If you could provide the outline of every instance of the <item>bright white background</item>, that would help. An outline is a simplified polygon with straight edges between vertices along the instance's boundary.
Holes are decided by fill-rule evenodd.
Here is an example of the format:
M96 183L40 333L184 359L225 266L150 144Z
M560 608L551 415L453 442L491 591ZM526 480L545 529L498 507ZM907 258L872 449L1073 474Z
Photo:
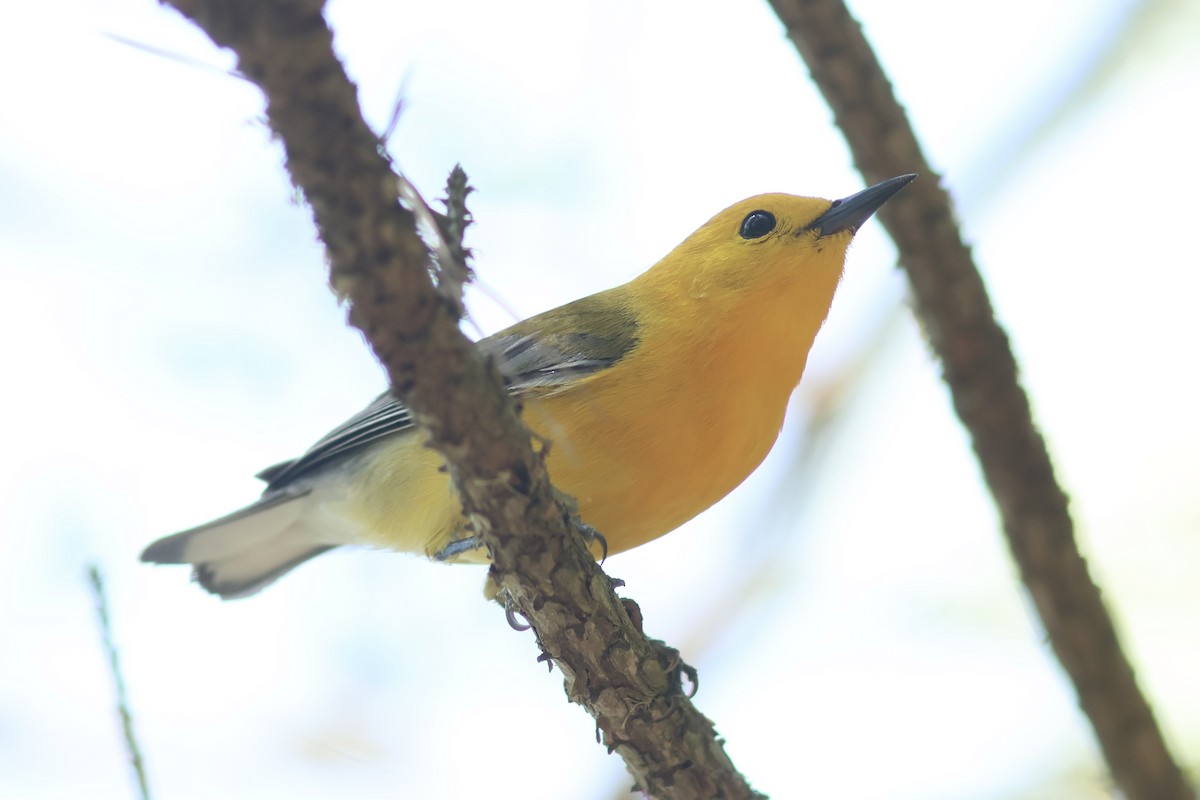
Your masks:
M109 33L224 69L233 63L176 15L147 0L45 0L9 13L0 51L0 353L0 797L125 798L132 793L83 569L101 562L152 786L159 798L618 798L631 781L594 741L590 718L563 700L559 676L534 663L535 645L481 598L482 571L375 552L339 552L307 565L252 600L223 604L189 584L184 570L138 565L136 555L153 538L227 512L257 495L256 469L295 454L382 388L381 373L329 294L307 211L294 203L254 87L221 73L114 42ZM775 453L730 499L672 535L608 563L643 607L648 631L677 645L702 674L699 702L754 785L778 798L1085 798L1106 796L1109 785L1088 730L1019 588L968 448L919 332L904 309L904 283L878 226L868 226L851 252L845 281ZM1193 770L1200 750L1200 493L1200 147L1200 12L1185 0L979 4L861 0L853 4L958 205L1073 503L1084 545L1175 750ZM369 118L382 130L401 85L407 107L392 150L429 197L460 160L478 188L471 239L483 283L520 317L633 277L729 202L766 190L841 197L862 187L819 96L769 8L759 1L335 3L329 13ZM478 290L471 305L484 333L514 319Z

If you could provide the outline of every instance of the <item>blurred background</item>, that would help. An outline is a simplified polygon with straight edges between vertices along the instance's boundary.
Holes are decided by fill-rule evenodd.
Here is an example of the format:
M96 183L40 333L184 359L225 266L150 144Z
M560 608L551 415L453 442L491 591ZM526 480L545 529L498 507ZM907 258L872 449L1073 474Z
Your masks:
M185 569L142 566L136 556L151 539L223 514L255 498L257 469L298 453L382 389L382 373L326 288L323 256L263 121L261 96L192 25L148 0L48 0L15 10L0 48L0 337L5 377L0 414L0 797L121 799L134 795L84 567L94 559L108 576L113 624L156 798L621 798L632 784L620 761L595 744L591 718L564 701L560 675L538 666L532 635L513 632L481 593L483 570L359 550L325 555L250 600L222 603L189 583ZM907 302L904 281L879 225L858 235L842 287L774 453L728 500L675 533L606 564L643 608L647 632L677 646L702 675L698 701L755 787L778 798L1105 798L1112 790L1091 735L1017 580L966 440ZM1080 539L1171 744L1191 771L1200 753L1200 237L1200 5L1182 0L1018 0L1003 4L858 0L853 5L950 192L1012 341L1079 525ZM331 2L328 15L369 119L382 131L402 88L406 107L391 147L399 164L430 199L459 160L478 189L470 238L482 283L469 296L479 333L637 275L717 211L744 196L771 190L838 198L862 188L839 134L769 6L762 2Z

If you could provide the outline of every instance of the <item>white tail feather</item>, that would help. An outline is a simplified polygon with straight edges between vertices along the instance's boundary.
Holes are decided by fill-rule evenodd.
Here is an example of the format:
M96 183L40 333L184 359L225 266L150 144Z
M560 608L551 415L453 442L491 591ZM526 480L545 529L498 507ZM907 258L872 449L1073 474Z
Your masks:
M254 593L297 565L341 543L329 538L330 531L313 524L314 506L321 505L306 491L271 495L244 509L210 523L160 539L143 551L142 560L156 563L193 564L195 579L205 588L225 598L243 597Z

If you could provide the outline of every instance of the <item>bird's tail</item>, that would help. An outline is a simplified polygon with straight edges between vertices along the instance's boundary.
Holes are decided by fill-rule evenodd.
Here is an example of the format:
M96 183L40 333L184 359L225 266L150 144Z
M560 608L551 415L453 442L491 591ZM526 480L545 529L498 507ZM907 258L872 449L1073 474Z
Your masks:
M142 561L163 564L192 564L194 578L203 588L226 599L240 598L253 594L300 564L337 546L321 540L314 535L305 518L309 505L308 491L294 492L281 491L269 494L250 506L214 521L161 539L148 546L141 556Z

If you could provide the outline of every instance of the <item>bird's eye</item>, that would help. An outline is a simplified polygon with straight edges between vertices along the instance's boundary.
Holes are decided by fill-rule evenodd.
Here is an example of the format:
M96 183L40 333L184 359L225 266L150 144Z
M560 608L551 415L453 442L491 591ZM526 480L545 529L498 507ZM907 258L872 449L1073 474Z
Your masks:
M740 228L740 236L745 239L755 239L766 235L775 229L777 223L773 214L763 210L757 210L748 214L744 219Z

